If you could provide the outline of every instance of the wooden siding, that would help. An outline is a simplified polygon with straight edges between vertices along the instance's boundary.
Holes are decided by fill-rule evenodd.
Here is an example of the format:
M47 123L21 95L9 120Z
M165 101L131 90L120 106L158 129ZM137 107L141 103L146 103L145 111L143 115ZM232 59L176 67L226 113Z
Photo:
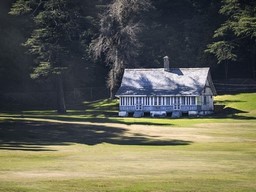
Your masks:
M206 111L212 111L214 110L213 97L214 96L208 95L204 95L200 97L203 99L201 99L202 101L201 106L201 110Z

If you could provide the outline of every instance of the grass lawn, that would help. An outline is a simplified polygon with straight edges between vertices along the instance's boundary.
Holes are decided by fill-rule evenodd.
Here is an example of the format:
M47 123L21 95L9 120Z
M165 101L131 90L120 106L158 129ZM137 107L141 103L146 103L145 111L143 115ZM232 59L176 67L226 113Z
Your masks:
M34 111L0 112L0 191L35 192L44 192L53 191L59 192L72 191L77 192L118 191L122 192L139 191L231 191L256 191L256 102L256 93L249 94L227 95L216 97L216 103L222 109L213 117L173 119L163 118L156 119L150 118L120 118L116 116L117 112L116 102L102 101L91 103L84 103L85 110L70 110L66 115L58 115L53 111Z

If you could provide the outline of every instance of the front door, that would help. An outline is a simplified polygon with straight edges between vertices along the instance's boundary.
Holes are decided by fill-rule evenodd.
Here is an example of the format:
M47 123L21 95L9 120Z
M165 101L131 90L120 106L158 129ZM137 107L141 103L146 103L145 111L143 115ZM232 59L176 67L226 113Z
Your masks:
M180 97L174 97L174 103L173 104L174 110L180 110Z
M139 97L136 98L135 109L138 110L142 110L142 105L141 98Z
M136 104L135 109L138 110L142 110L142 104Z

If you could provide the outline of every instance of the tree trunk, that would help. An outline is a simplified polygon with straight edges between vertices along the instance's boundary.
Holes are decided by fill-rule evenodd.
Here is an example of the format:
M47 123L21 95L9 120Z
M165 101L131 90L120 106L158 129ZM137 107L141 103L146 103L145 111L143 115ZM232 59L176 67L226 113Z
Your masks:
M112 88L110 88L110 99L113 100L115 98L114 93L114 89Z
M228 61L225 61L225 79L227 82L228 78Z
M62 76L60 73L56 78L57 78L57 112L61 114L67 113L66 112L66 107L64 93L63 85Z
M108 84L110 95L110 99L113 100L114 98L114 89L116 82L116 77L114 69L112 68L109 73L109 79Z
M251 63L252 69L251 67L252 71L252 78L255 79L256 77L256 68L255 70L256 61L255 56L256 58L256 43L255 40L252 46L252 53L251 54L252 58Z

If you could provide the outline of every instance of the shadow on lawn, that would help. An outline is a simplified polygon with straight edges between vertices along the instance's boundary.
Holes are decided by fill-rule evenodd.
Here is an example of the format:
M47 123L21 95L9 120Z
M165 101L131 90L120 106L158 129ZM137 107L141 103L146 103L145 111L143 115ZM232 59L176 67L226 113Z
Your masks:
M125 117L125 118L117 116L117 112L101 111L84 111L80 110L82 111L76 111L68 112L64 115L60 115L56 112L52 111L48 112L49 111L28 111L22 112L24 111L18 112L2 112L1 116L0 117L4 117L25 118L29 118L34 119L36 118L41 119L56 120L60 121L77 122L81 122L102 123L119 123L127 125L131 125L135 124L140 125L150 125L161 126L166 125L170 126L171 124L168 122L155 122L151 120L154 119L158 119L156 118L152 118L148 116L142 118L144 119L148 118L150 120L146 121L137 121L133 119L135 118L129 117ZM161 119L170 119L170 117L165 117L167 118L158 118Z
M104 117L100 117L96 115L89 115L85 114L88 112L75 113L71 112L73 113L67 113L67 115L65 116L51 115L40 115L34 116L27 113L27 114L23 116L21 115L15 116L19 118L25 117L23 118L38 118L55 120L73 122L81 122L102 123L112 123L130 125L142 125L163 126L172 126L172 124L168 121L159 121L157 122L153 120L155 119L174 119L168 116L168 117L161 118L163 117L158 118L144 117L142 118L146 121L140 121L139 117L137 121L133 118L127 117L117 117L116 114L111 114L111 115L104 113L105 115ZM177 119L219 119L230 118L238 120L256 120L256 117L243 115L241 114L245 114L249 113L246 111L242 111L234 108L226 107L221 105L222 109L218 110L212 115L204 116L200 116L196 117L192 116L191 117L185 116ZM80 117L78 118L74 117L74 115L80 115ZM149 119L147 120L144 119Z
M231 118L241 120L256 120L256 117L252 116L249 116L243 115L241 114L245 114L249 113L247 111L243 111L235 108L227 107L224 105L215 105L215 115L214 113L213 117L222 118ZM238 102L244 102L242 101L235 101Z
M127 130L123 128L116 128L103 126L66 124L52 123L38 122L20 121L14 122L8 121L0 124L0 150L13 150L36 151L53 151L49 146L56 145L70 145L70 143L74 143L90 145L96 145L102 143L107 143L119 145L146 145L163 146L188 145L192 143L191 141L177 140L162 140L157 137L159 136L150 136L141 134L125 135Z

